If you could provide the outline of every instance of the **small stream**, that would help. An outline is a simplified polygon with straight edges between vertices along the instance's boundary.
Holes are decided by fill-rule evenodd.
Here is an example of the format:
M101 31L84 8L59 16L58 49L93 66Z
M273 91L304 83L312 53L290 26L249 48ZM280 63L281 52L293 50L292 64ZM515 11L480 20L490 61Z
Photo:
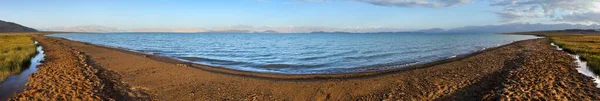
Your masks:
M597 85L595 86L598 88L600 88L600 76L597 75L592 72L587 65L587 62L581 60L579 55L570 54L572 57L576 59L576 61L575 61L577 64L579 68L576 68L578 72L585 75L585 76L592 77L594 81ZM562 51L563 49L553 43L550 44L555 47L556 47L557 50L561 50Z
M41 62L44 58L44 51L43 51L41 46L37 46L36 50L37 50L38 53L31 59L31 65L19 74L15 74L8 77L3 81L0 84L0 101L4 101L9 100L7 99L11 97L17 92L18 92L22 91L25 87L26 82L28 81L27 78L32 74L37 72L38 71L36 67L41 64ZM35 43L38 44L37 40Z

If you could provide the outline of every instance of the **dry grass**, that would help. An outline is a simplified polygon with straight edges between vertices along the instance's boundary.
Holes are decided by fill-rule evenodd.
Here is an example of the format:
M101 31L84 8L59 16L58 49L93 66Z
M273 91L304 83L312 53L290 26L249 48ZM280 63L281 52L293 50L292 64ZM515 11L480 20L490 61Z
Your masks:
M0 81L4 79L7 76L13 73L18 73L22 71L22 67L28 65L31 58L32 57L36 54L36 46L33 41L33 40L30 36L26 35L0 35Z
M554 43L555 43L559 46L564 48L564 50L570 53L576 54L581 56L583 60L587 61L588 65L593 72L597 74L600 74L600 35L564 35L557 34L553 35L548 35Z
M557 45L563 48L567 52L574 54L580 55L582 60L587 61L587 64L594 74L600 75L600 32L596 32L568 31L539 31L537 32L529 32L509 33L506 34L510 34L532 35L543 36L548 37Z

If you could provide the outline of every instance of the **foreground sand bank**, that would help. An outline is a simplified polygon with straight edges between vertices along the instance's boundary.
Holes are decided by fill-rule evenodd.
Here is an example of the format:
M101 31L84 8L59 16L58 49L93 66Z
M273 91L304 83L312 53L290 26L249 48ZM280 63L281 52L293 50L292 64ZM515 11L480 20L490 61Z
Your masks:
M166 58L141 54L62 39L42 36L34 37L41 43L47 53L47 62L42 65L38 74L34 75L27 85L31 87L15 99L58 98L70 99L81 97L85 98L100 99L106 98L127 100L152 98L160 100L296 100L354 100L358 99L377 100L389 99L412 100L470 100L493 99L543 99L600 100L600 89L596 88L590 78L578 73L575 69L576 65L568 54L554 50L547 39L537 39L516 42L512 44L493 49L464 58L452 60L452 62L440 62L433 66L426 65L408 70L398 70L378 72L332 75L282 75L254 73L230 70L214 67L189 64ZM73 89L49 89L47 88L70 87ZM51 95L66 95L67 97ZM96 72L87 73L91 70ZM96 89L103 87L107 89Z
M52 42L44 37L35 36L34 39L39 41L40 44L44 49L46 56L44 61L37 67L39 72L32 75L26 85L26 89L11 100L23 100L27 101L38 100L83 100L87 101L94 100L125 100L150 99L148 95L140 91L131 90L127 85L121 83L113 72L94 66L88 62L89 60L87 56L80 52L62 44Z

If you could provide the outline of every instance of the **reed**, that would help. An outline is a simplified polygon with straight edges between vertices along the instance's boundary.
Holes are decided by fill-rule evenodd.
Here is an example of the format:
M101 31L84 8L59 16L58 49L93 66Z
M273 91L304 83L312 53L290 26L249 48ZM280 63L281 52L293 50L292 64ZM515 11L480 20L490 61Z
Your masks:
M0 35L0 81L4 79L9 75L15 73L19 73L22 71L23 67L29 65L30 63L31 58L36 54L36 45L35 45L33 40L30 36L26 35Z

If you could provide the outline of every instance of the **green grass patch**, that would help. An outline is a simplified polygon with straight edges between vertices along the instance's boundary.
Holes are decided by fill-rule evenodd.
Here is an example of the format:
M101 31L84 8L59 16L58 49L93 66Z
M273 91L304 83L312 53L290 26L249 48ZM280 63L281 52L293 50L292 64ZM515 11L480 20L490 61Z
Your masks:
M557 34L547 34L546 36L550 37L553 42L564 49L567 52L575 54L580 55L582 60L587 61L588 65L592 71L596 74L600 74L600 35L583 35Z
M4 79L9 75L15 73L19 73L22 71L23 67L29 65L30 63L30 59L37 53L36 50L36 46L31 36L25 35L0 35L0 81Z

